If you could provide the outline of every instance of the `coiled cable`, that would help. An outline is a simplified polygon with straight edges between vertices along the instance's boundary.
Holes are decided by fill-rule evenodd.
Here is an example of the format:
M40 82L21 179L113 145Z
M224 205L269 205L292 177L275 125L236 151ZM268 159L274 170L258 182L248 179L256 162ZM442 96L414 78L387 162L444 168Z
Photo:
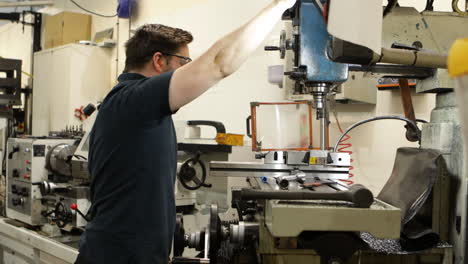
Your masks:
M381 120L398 120L406 122L409 125L416 131L417 131L418 137L420 142L421 138L421 133L415 122L407 118L399 116L378 116L380 117L375 117L357 122L348 128L342 134L338 139L335 144L333 150L335 152L337 152L339 144L348 133L355 128L361 125L371 122Z

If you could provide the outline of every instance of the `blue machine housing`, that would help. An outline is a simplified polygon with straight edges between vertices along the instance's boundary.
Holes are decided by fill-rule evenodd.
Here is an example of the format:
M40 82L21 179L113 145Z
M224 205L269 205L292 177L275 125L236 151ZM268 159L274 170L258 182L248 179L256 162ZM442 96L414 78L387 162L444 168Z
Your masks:
M339 83L345 82L348 77L348 65L331 61L328 56L327 50L332 37L328 32L326 23L320 10L314 0L301 0L299 4L299 45L299 52L295 53L298 58L298 66L307 70L306 75L306 82L316 82Z

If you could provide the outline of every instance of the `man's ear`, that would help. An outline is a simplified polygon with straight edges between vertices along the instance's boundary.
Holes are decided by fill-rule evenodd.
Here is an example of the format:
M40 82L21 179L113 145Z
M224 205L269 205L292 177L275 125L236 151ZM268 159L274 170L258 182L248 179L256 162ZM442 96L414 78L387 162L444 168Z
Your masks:
M155 52L152 58L152 63L153 67L156 72L156 73L160 74L164 72L164 68L166 63L165 60L165 58L162 53L158 52Z

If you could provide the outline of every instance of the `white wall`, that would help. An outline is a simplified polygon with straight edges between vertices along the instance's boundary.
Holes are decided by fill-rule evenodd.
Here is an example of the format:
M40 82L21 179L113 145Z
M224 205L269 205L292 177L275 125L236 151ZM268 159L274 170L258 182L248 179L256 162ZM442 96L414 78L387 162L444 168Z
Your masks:
M174 0L170 1L154 0L139 0L131 25L133 29L145 23L160 23L187 29L194 34L195 40L191 47L191 57L197 57L219 38L244 23L271 0L196 0ZM242 67L238 72L220 83L201 97L179 111L174 120L201 119L217 120L224 122L229 133L245 133L245 119L249 112L249 101L277 101L283 99L282 90L267 83L267 66L281 63L277 52L267 53L260 48ZM404 140L403 124L395 121L382 121L362 127L351 133L353 146L356 181L364 183L376 192L380 190L391 172L396 147L413 145ZM339 118L344 128L361 119L378 115L391 114L402 114L399 93L388 91L378 92L377 106L361 105L338 105ZM30 57L30 34L21 35L21 26L5 25L0 28L0 56L24 59L25 65L29 65ZM119 28L119 47L113 50L114 66L110 74L115 79L116 73L121 72L123 68L124 56L123 44L129 35L129 21L125 19L93 17L93 33L109 27ZM115 14L116 0L79 0L82 5L94 11L105 14ZM434 95L415 95L416 114L418 118L429 119L430 111L434 106ZM75 11L79 11L69 0L56 0L56 7ZM425 0L400 0L401 5L415 5L420 11L425 7ZM278 41L281 25L279 24L265 43L274 44ZM435 1L435 10L451 10L450 1ZM333 123L331 129L331 143L340 134Z

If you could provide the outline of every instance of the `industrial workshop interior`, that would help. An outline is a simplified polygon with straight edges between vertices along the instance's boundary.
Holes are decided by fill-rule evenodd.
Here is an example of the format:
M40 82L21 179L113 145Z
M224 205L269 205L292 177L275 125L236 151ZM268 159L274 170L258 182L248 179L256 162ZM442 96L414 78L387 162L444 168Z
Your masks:
M468 264L468 63L468 0L53 0L0 0L0 263L9 264L188 264L193 263L234 264Z

